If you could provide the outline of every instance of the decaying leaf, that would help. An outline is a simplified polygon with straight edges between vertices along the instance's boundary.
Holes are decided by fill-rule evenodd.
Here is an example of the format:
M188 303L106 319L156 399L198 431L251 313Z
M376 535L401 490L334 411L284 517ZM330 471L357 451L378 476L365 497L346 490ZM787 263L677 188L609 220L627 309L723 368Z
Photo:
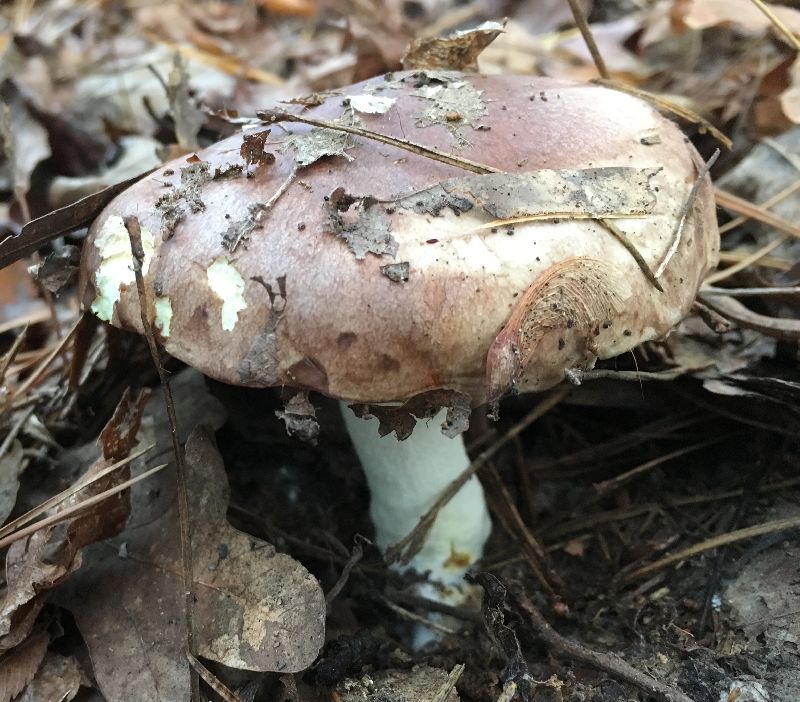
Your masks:
M398 201L397 205L423 213L437 215L446 208L460 213L478 206L492 217L501 220L522 220L549 217L586 218L617 218L642 216L653 211L656 204L656 196L650 184L651 179L660 169L641 169L622 167L609 167L566 171L543 169L519 174L493 173L452 178Z
M19 477L27 463L23 456L23 451L21 443L15 440L9 449L0 459L0 524L5 522L14 507L19 486Z
M285 422L287 431L291 435L295 435L302 440L315 446L316 444L320 429L316 416L316 410L309 400L307 392L298 392L286 402L284 411L276 411L276 416Z
M426 69L457 70L474 73L478 70L477 57L504 29L504 23L486 22L472 29L456 32L445 38L437 37L422 37L412 41L402 58L403 67L408 70Z
M331 229L344 240L357 259L361 260L365 258L367 253L394 256L400 246L391 234L391 220L384 210L371 198L356 198L345 193L344 188L339 187L331 194L328 205Z
M404 440L411 435L418 419L423 420L432 418L443 408L447 408L446 420L442 425L442 433L451 438L455 437L468 429L471 410L469 395L445 389L431 391L415 396L399 406L377 405L349 405L357 417L363 418L376 417L379 422L379 434L384 437L394 431L398 440Z
M515 631L509 624L510 614L507 601L508 592L506 586L496 577L489 573L479 573L473 578L484 590L482 609L485 627L498 652L505 660L506 665L501 676L502 682L515 684L521 700L531 699L535 683L531 677Z
M418 87L414 94L428 101L428 107L416 120L417 126L423 127L438 125L446 127L454 137L455 146L462 147L469 143L463 132L463 127L479 128L481 119L487 114L487 107L480 91L460 73L441 70L426 70L415 74Z
M295 163L298 168L304 168L327 156L341 156L349 160L350 158L346 152L354 143L352 137L346 133L330 129L314 128L308 132L290 136L282 141L280 150L293 149L295 156ZM347 126L354 126L353 120L347 120Z
M355 680L351 679L343 681L337 685L335 696L342 702L428 702L434 700L445 702L457 702L461 699L454 689L447 690L448 682L448 675L446 671L426 665L416 665L410 670L383 670Z
M177 224L181 221L188 211L196 213L205 209L205 205L201 197L202 188L213 178L208 163L201 161L195 161L180 170L180 186L173 189L161 196L156 203L156 211L160 214L162 223L162 236L167 237L172 235Z
M267 543L233 529L225 519L229 493L223 463L207 431L197 429L188 439L186 449L190 521L194 561L195 635L200 655L236 668L255 670L296 671L308 666L322 645L325 605L319 584L302 566ZM189 700L189 676L183 649L185 642L179 532L174 480L165 470L152 484L132 488L132 515L125 531L112 542L95 545L85 552L85 567L76 579L59 590L58 601L72 611L90 650L98 685L108 701L127 700L134 684L138 700ZM202 377L192 371L176 394L176 407L194 403L178 421L186 432L188 416L220 425L220 405L202 389ZM158 445L167 450L168 436L159 399L153 402L144 421L144 435L154 429L159 432ZM147 466L136 466L134 472L144 471Z
M6 587L0 599L0 653L9 650L25 639L52 589L82 565L81 549L95 541L107 538L117 533L124 525L129 512L128 495L122 492L88 509L62 524L43 528L27 538L17 541L10 546L6 559ZM127 391L101 434L103 455L80 477L84 478L95 474L127 455L136 439L143 406L148 394L142 392L136 402L132 402ZM87 486L59 505L56 511L68 508L121 483L129 477L128 467L122 467Z
M61 702L68 702L76 697L81 686L82 677L81 671L75 658L50 651L45 657L34 678L28 685L16 702L42 702L46 700L51 700Z
M20 694L33 679L40 667L45 656L49 641L49 635L41 633L31 636L13 650L0 658L0 702L9 702Z

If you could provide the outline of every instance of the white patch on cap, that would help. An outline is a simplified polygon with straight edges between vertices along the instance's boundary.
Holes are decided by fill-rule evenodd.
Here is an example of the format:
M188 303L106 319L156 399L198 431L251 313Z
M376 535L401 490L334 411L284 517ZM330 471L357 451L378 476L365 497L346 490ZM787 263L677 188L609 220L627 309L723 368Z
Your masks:
M120 300L122 286L134 283L135 279L129 234L121 216L111 216L106 221L95 238L94 245L99 249L101 260L95 275L95 286L98 294L91 306L91 310L102 320L111 321L115 303ZM144 253L143 274L147 273L154 251L154 238L152 232L142 226L141 231L141 242Z
M168 296L158 297L154 300L155 317L155 325L160 331L162 337L167 338L170 334L170 327L173 314L172 304Z
M351 95L346 98L349 102L351 107L356 111L367 114L385 114L394 104L397 98L384 97L365 94L360 95Z
M222 302L221 320L223 330L232 331L238 320L238 312L248 307L243 295L245 285L245 281L233 265L223 258L219 258L207 268L207 275L209 286L214 293Z

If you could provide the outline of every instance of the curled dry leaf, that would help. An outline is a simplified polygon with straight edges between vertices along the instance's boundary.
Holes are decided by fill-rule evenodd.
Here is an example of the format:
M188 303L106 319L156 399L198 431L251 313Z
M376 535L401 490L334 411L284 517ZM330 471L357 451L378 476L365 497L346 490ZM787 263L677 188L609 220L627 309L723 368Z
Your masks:
M62 524L44 528L11 545L6 556L6 585L0 600L0 652L9 651L27 637L51 590L82 565L81 549L95 541L108 538L122 530L130 509L127 493L122 492L94 506ZM141 392L136 402L132 401L127 390L113 415L101 433L103 455L81 476L81 480L99 472L127 455L136 439L144 403L148 396L147 392ZM84 488L60 505L58 509L65 509L124 482L129 476L129 468L123 467Z
M296 561L275 551L271 545L234 529L224 520L229 494L223 463L208 433L195 429L186 444L190 522L195 573L194 592L197 599L194 617L195 635L200 655L233 667L255 670L295 671L308 667L322 644L325 608L324 599L317 581ZM135 485L132 491L132 517L126 530L112 543L97 544L87 550L86 565L77 579L59 592L59 602L71 610L89 648L100 689L110 702L129 699L131 685L137 690L137 700L189 700L189 672L183 652L186 637L183 627L178 517L173 480L166 470L157 477L157 485ZM198 388L181 383L197 396L191 401L206 408L198 414L218 423L218 404L204 399ZM165 426L157 416L145 423L163 431ZM176 395L177 408L183 404L180 390ZM179 413L179 426L186 426Z
M402 64L405 69L436 69L470 71L478 71L477 57L503 31L504 23L486 22L470 30L456 32L445 38L435 37L422 37L412 41L402 58Z

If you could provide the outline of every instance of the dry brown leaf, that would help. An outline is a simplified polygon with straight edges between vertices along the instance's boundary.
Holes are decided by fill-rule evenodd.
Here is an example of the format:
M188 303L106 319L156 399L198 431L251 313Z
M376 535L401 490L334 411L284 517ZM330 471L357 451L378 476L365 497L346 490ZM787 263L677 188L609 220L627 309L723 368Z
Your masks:
M15 440L7 452L0 459L0 524L5 522L14 507L19 486L19 477L24 469L26 464L21 443Z
M767 16L750 0L692 0L688 2L676 2L673 7L672 16L673 20L681 23L688 29L700 30L723 25L735 25L752 32L761 32L770 29L776 32L776 36L786 41ZM800 10L785 6L769 5L774 14L795 34L800 33Z
M456 32L447 37L422 37L412 41L401 59L404 69L438 69L445 70L478 71L478 55L503 31L503 24L496 22L487 22L470 30Z
M81 566L81 549L89 543L115 535L124 525L130 509L126 493L120 493L60 525L44 528L11 545L6 556L6 586L0 599L0 653L12 649L28 636L38 614L53 588ZM127 391L101 434L104 457L95 461L82 477L93 475L126 455L135 440L138 429L146 393L141 393L136 403L132 403ZM85 488L60 505L58 509L65 509L85 499L117 485L129 477L128 466L108 475Z
M14 702L68 702L77 696L81 683L81 672L77 662L73 657L60 655L51 651L47 653L33 680L29 683L22 695Z
M111 543L97 544L85 549L85 563L80 573L58 592L58 602L71 610L90 651L98 684L108 701L127 700L132 685L137 691L137 700L189 700L189 674L183 651L186 636L183 627L179 537L174 480L166 470L151 484L133 486L132 515L126 530ZM322 643L325 607L319 584L304 568L266 543L235 530L224 520L229 495L223 463L209 435L199 429L187 440L186 453L195 575L195 635L201 655L234 667L261 670L297 671L311 663ZM179 428L190 426L186 418L219 425L222 420L218 403L204 390L202 376L194 372L175 377ZM144 440L151 441L150 427L160 432L159 446L168 446L168 429L159 397L152 402L143 424Z
M0 702L9 702L20 694L34 677L39 669L46 652L49 641L47 634L41 633L30 637L12 651L0 658Z

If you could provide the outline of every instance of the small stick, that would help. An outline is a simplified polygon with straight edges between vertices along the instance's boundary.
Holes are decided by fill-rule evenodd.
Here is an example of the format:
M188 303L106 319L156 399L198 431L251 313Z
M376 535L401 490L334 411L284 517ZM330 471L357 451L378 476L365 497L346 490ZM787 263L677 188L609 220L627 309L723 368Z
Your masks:
M599 74L602 79L608 80L610 77L607 67L595 41L590 28L582 10L577 0L567 0L575 22L585 42L594 62Z
M773 213L745 199L715 187L715 198L717 205L730 211L773 227L796 238L800 238L800 227Z
M82 512L86 509L103 501L108 498L125 490L165 468L167 464L162 464L143 473L138 476L76 504L8 535L0 540L0 550L42 529L64 521Z
M624 576L623 582L628 582L661 570L673 564L719 547L760 536L792 530L800 529L800 518L796 517L787 519L775 520L757 525L736 530L710 538L633 571Z
M328 129L366 138L399 148L449 165L479 174L502 173L499 169L462 158L405 139L401 139L358 127L345 125L277 110L265 110L257 112L257 116L266 124L272 124L283 121L303 123L317 128Z
M664 257L655 272L655 277L660 278L679 246L682 236L683 227L687 217L693 205L700 187L705 181L706 176L711 168L717 160L720 154L720 150L716 149L714 153L699 171L697 176L681 209L679 220L677 224L672 238L672 242Z
M81 490L146 453L153 448L154 444L150 445L107 467L95 474L78 481L65 490L57 494L0 528L0 539L29 522L36 517L53 508Z
M797 180L782 190L772 197L757 205L764 209L768 209L781 202L791 195L800 190L800 180ZM746 222L749 218L740 215L719 227L719 231L721 235L741 225Z
M784 287L764 287L742 288L719 288L711 286L704 286L700 292L705 294L738 297L765 296L791 296L800 295L800 286Z
M610 220L605 218L599 218L597 221L620 242L634 259L645 277L658 291L663 293L664 290L657 277L650 268L639 251L621 230Z
M745 269L758 262L789 239L788 234L783 234L755 251L751 254L744 257L729 267L717 271L711 274L704 279L704 285L712 285L731 276L740 271Z
M556 632L534 604L527 598L518 598L518 605L527 616L529 622L538 636L546 645L551 653L583 663L635 686L651 695L656 695L666 702L693 702L693 700L682 692L638 670L614 653L595 651L578 642L567 639Z
M363 556L363 547L358 539L353 548L352 553L343 567L341 574L337 581L325 596L326 604L326 608L329 614L330 614L332 604L335 599L340 593L345 586L349 578L352 569L359 563Z
M465 669L465 664L456 664L450 672L447 680L439 689L431 700L431 702L446 702L455 688L458 681Z
M762 12L779 31L785 37L788 42L795 50L800 52L800 42L797 37L773 11L770 7L765 4L762 0L751 0L756 7Z
M242 702L241 697L232 691L226 686L200 661L190 653L186 652L186 657L191 667L219 696L225 702Z
M0 361L0 383L1 385L6 378L6 373L8 372L8 368L14 361L27 335L30 324L26 324L17 336L10 348L3 357L3 361Z
M195 598L193 588L194 577L189 516L186 469L178 435L176 413L168 378L161 363L160 352L154 337L148 314L149 309L142 270L145 254L142 246L140 222L136 216L128 216L123 221L129 235L139 301L141 320L145 337L162 386L171 435L176 467L182 565L182 581L184 593L184 614L186 633L187 653L193 655L195 649L193 611ZM191 690L191 700L200 702L199 678L196 670L192 669L190 678Z

